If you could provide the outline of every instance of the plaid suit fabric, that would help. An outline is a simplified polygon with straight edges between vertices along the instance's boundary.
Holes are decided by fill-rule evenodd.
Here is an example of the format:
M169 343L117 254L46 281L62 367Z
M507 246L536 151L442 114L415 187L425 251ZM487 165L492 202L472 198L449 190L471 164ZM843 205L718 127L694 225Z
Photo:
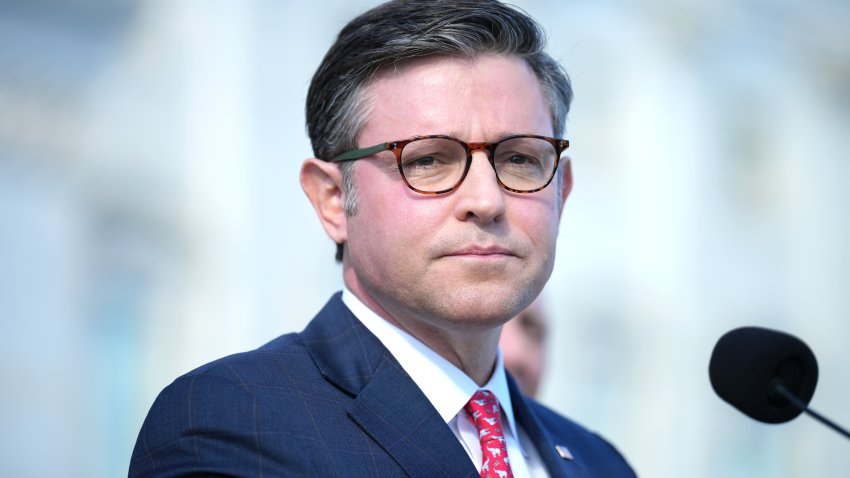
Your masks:
M284 335L257 350L225 357L181 376L159 394L142 426L130 462L129 477L191 476L384 477L478 477L478 473L463 447L424 395L382 344L352 315L336 294L302 333ZM602 459L616 467L599 468L606 471L628 469L621 457L604 441L548 410L521 397L510 379L516 418L536 444L552 476L634 476L614 473L595 474L582 458ZM553 437L566 441L576 458L572 463L561 460L554 451L548 453Z

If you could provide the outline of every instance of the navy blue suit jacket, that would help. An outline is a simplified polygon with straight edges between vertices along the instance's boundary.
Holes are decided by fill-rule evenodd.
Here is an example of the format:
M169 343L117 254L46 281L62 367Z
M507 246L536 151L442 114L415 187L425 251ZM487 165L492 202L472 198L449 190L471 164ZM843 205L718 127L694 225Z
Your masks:
M211 476L409 477L479 477L475 467L462 446L427 398L378 339L354 317L336 294L301 334L286 334L256 350L227 357L201 367L175 380L156 399L141 429L130 463L129 476ZM620 454L603 439L522 395L511 378L509 383L516 419L530 437L552 477L631 477L635 475ZM565 445L575 457L571 460L560 457L554 445Z

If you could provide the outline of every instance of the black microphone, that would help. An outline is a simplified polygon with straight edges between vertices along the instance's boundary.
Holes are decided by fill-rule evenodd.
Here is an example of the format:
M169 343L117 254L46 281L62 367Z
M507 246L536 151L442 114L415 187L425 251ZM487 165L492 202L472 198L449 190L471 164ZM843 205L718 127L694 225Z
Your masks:
M758 421L775 424L790 421L805 412L848 438L850 433L808 407L816 387L818 376L818 365L813 352L802 340L785 333L760 327L742 327L726 333L718 341L713 350L709 366L709 375L713 389L724 400L743 413Z

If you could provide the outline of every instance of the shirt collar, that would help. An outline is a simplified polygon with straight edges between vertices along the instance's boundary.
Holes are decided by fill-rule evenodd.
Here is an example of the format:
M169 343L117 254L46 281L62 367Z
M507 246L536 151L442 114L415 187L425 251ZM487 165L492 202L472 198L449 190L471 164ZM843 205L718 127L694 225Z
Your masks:
M379 316L347 289L343 287L342 300L351 311L381 342L396 359L421 390L436 409L444 421L448 423L463 409L467 402L479 388L477 384L461 370L417 339ZM512 434L518 436L501 350L498 349L496 367L489 381L481 389L486 389L495 394L506 417Z

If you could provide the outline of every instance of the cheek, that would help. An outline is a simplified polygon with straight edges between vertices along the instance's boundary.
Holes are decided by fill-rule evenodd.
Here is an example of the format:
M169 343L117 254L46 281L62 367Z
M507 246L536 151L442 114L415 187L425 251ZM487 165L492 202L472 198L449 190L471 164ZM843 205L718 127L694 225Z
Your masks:
M554 251L554 249L558 234L560 217L558 213L558 208L554 201L548 202L541 201L534 203L528 203L520 206L517 216L517 221L529 237L535 248L546 256L550 255L549 250Z
M424 244L434 233L438 226L434 205L425 198L412 197L413 192L390 187L383 191L372 192L362 198L361 209L353 221L352 228L354 235L349 240L359 242L358 247L369 251L370 259L374 261L386 261L391 258L403 257L404 261L394 260L396 268L416 260L416 252L424 249Z

